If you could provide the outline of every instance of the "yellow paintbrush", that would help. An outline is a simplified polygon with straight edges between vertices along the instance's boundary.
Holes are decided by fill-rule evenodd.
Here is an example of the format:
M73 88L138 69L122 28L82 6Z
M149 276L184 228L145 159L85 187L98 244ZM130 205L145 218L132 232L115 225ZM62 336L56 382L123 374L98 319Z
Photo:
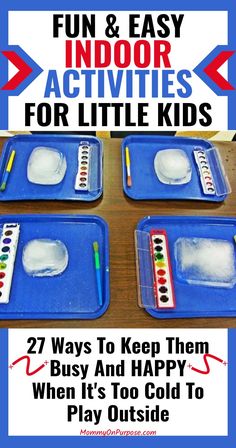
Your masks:
M127 186L130 187L132 186L131 172L130 165L130 158L129 149L127 146L125 149L126 171L127 169Z
M3 175L2 182L0 187L0 191L4 191L6 188L7 183L10 173L12 169L15 157L16 151L14 150L13 149L10 155L9 159L7 163L5 171Z

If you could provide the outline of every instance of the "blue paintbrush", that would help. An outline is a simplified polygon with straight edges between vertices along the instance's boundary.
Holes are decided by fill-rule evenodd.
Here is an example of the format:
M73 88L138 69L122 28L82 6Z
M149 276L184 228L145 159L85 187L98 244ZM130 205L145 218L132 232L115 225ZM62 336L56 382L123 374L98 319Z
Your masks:
M102 306L102 301L103 303L102 296L102 290L101 271L100 262L99 251L99 247L98 242L95 241L93 244L94 254L95 267L96 273L96 277L98 293L98 301L100 306Z

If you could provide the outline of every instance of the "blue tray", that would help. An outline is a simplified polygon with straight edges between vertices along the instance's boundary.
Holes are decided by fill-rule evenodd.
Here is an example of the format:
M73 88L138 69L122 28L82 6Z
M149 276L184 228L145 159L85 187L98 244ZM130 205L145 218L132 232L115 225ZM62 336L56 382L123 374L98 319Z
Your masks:
M225 317L236 316L236 287L229 289L186 284L180 281L177 276L175 259L174 254L174 245L176 240L180 237L198 237L229 240L231 243L236 232L236 218L216 217L198 217L186 216L180 217L176 216L172 217L168 217L150 216L145 218L138 223L137 229L143 231L148 232L152 229L164 229L167 231L174 284L176 299L176 308L172 310L145 309L147 312L156 318L180 318L203 317Z
M68 200L93 201L97 199L101 196L103 191L102 182L102 171L103 151L101 141L95 137L91 136L61 135L43 134L36 134L32 135L17 135L7 140L4 146L0 163L0 178L1 180L10 153L12 149L16 149L16 154L12 171L10 175L6 190L0 193L0 201L25 200ZM63 181L57 185L40 185L29 182L27 178L27 166L29 157L33 149L38 146L44 146L56 148L66 155L67 163L67 170ZM84 192L75 192L74 186L78 165L78 146L80 142L85 140L98 148L98 157L95 176L98 175L98 182L99 186L97 190Z
M0 230L5 222L16 222L20 224L20 233L9 303L0 305L0 319L95 319L101 316L107 309L109 305L109 246L108 227L105 221L98 216L62 215L22 215L8 216L0 216ZM53 277L31 277L26 274L22 265L22 254L23 248L28 241L35 238L47 238L58 239L65 243L69 254L69 263L66 270L60 275ZM100 252L102 275L103 304L99 307L92 242L98 241Z
M207 150L213 147L210 142L201 139L178 137L147 135L133 135L125 138L122 142L121 150L122 154L123 182L123 189L126 195L132 199L137 200L198 200L220 202L226 199L227 194L220 196L208 196L203 193L197 166L194 160L193 151L195 147L201 148ZM182 185L170 185L164 184L158 180L154 168L154 159L158 150L168 149L166 148L176 148L181 149L186 152L191 162L192 170L192 179L188 184ZM125 151L127 145L129 149L131 162L132 187L127 187L126 176Z

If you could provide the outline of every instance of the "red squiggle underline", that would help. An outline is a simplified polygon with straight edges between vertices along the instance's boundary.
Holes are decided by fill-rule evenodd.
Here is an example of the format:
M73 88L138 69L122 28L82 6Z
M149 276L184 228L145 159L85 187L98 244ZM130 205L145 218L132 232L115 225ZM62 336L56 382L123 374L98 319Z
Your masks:
M27 360L26 369L26 375L29 376L35 375L37 373L45 367L45 364L43 364L36 369L30 372L29 370L31 361L29 356L26 355L19 358L12 363L12 366L14 366L18 363L25 359Z
M205 354L204 353L203 358L206 368L206 370L201 370L191 366L191 370L193 370L198 373L203 374L209 374L210 372L210 367L207 358L211 358L221 363L225 363L223 362L225 361L220 358L210 354Z

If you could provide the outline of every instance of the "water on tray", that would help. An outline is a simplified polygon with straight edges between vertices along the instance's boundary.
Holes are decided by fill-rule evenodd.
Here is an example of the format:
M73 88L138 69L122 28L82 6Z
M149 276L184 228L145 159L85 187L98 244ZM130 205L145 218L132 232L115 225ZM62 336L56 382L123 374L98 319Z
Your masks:
M202 238L179 238L175 244L175 256L177 267L178 277L190 284L196 284L208 286L231 288L236 284L236 266L235 249L234 244L226 240Z
M23 258L22 260L24 268L27 274L33 276L37 277L50 276L54 276L62 273L66 268L68 264L68 254L66 246L62 242L58 240L42 239L35 239L28 242L25 246L23 252Z
M159 179L162 183L169 184L186 184L191 180L192 170L187 154L183 150L177 149L166 149L157 152L154 161L154 166L156 174Z
M40 147L36 147L32 152L29 158L28 164L27 171L28 180L33 183L37 184L46 185L55 185L61 182L65 175L67 167L66 159L64 155L58 150L54 148Z

